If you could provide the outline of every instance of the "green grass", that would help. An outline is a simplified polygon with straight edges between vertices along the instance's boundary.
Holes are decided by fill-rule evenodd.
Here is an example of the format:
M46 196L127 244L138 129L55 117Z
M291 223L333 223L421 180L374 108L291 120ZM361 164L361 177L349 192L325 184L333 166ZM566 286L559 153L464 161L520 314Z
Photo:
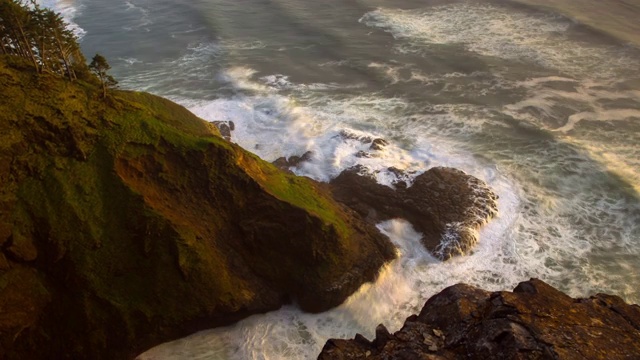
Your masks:
M329 282L341 276L359 248L351 239L354 232L341 208L325 188L306 178L287 174L249 152L221 138L216 129L181 106L151 94L128 91L114 91L104 100L97 85L90 82L71 82L54 76L34 74L27 65L0 56L0 177L0 233L7 228L37 243L39 258L28 266L38 270L38 277L55 300L43 316L52 323L63 321L70 311L73 316L62 335L48 328L37 329L46 337L80 339L87 342L68 346L61 341L61 350L81 354L88 348L108 348L166 338L180 322L208 316L271 309L285 290L277 287L296 283L297 288L315 285L305 283L309 278ZM246 234L241 227L244 220L273 234L248 240L258 253L239 247ZM260 201L264 208L277 213L252 214L254 201ZM271 302L258 298L270 286ZM289 226L290 219L302 219L302 226ZM8 282L0 270L0 285ZM90 340L77 336L91 333Z

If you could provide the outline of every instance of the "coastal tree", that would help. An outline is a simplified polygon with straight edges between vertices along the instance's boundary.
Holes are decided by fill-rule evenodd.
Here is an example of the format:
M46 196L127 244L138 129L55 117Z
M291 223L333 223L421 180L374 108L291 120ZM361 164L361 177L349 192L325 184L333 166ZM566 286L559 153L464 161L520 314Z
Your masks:
M77 36L69 27L61 15L48 8L42 7L34 0L0 0L0 50L2 54L24 58L30 62L38 73L49 73L68 77L72 82L78 78L78 74L83 75L88 74L86 61L80 50Z
M0 28L3 32L1 36L3 43L7 43L12 52L31 61L37 72L40 68L39 63L34 50L35 47L33 33L36 26L34 19L34 13L30 11L29 6L20 0L0 0Z
M107 73L111 67L103 56L97 53L92 59L92 61L89 66L89 68L98 78L101 84L102 88L102 95L104 99L107 95L107 89L115 87L117 85L117 81L113 77Z

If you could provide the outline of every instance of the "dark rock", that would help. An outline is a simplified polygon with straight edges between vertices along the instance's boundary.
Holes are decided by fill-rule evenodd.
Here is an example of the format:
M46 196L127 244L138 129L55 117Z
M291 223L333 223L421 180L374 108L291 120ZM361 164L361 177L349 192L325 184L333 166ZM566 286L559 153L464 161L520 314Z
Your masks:
M464 254L470 251L477 242L477 230L497 213L497 195L482 181L459 170L441 167L432 168L415 178L412 186L408 187L405 181L401 180L395 183L397 189L378 184L372 176L366 174L363 168L356 167L343 172L329 184L336 199L346 204L374 223L395 218L403 218L411 222L415 229L423 234L422 242L428 250L438 258L446 260L452 256ZM401 179L407 176L402 170L395 168L388 169Z
M312 151L307 151L301 156L292 156L288 158L281 157L272 162L275 166L282 170L289 172L291 167L298 167L301 163L309 161L312 159L313 153Z
M232 140L231 139L231 132L235 130L235 125L233 121L213 121L212 123L217 127L222 137L228 141Z
M290 166L288 159L285 157L280 157L272 162L272 164L276 166L279 169L291 173L290 168L289 170Z
M587 299L573 299L540 280L533 279L522 283L512 292L497 292L491 293L463 284L455 285L444 290L427 301L419 315L408 318L402 329L392 335L382 338L381 343L371 344L353 340L329 340L318 358L323 360L344 359L359 359L370 353L369 359L378 360L384 359L388 360L432 358L444 359L640 359L640 306L628 305L620 297L599 294ZM435 357L426 357L426 352Z
M345 140L356 140L363 143L371 143L374 141L371 137L355 134L346 130L342 130L339 134L340 137Z
M378 151L384 149L384 147L388 145L388 143L385 139L379 138L377 138L373 140L370 147L370 150L376 150Z
M380 324L376 327L375 332L375 338L373 342L373 346L378 346L386 344L393 337L389 332L387 328L382 324Z
M372 342L362 335L358 333L355 337L354 340L356 342L366 346L371 346L372 344Z

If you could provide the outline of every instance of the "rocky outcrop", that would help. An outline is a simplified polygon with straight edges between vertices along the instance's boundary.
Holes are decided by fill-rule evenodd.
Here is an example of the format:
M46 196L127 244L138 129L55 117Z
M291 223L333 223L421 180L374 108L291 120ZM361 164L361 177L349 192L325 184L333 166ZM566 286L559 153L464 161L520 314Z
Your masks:
M307 151L301 156L294 155L289 157L281 157L272 162L276 167L284 171L291 173L290 167L298 167L301 163L309 161L312 158L313 154L311 151Z
M451 286L428 300L419 315L411 315L398 333L390 334L381 324L376 330L376 337L372 342L357 334L354 340L328 340L318 360L377 359L393 360L408 359L623 359L640 359L640 306L628 305L620 297L603 294L598 294L587 299L574 299L538 279L533 279L519 284L512 292L489 292L464 284Z
M484 182L457 169L438 167L432 168L415 178L412 186L408 187L405 182L397 182L394 189L377 183L373 177L363 173L363 169L357 167L343 172L330 183L335 198L349 206L373 223L394 218L402 218L408 220L416 230L423 234L422 242L433 255L444 260L456 255L468 253L477 242L477 230L497 213L497 196ZM401 170L391 169L399 173L398 177L402 178Z
M222 139L215 128L172 102L149 94L119 91L102 101L98 88L9 67L0 56L0 272L0 359L128 359L156 344L200 330L234 322L249 315L274 309L294 301L304 310L316 312L338 305L364 282L374 280L381 266L396 255L389 241L354 212L334 201L325 185L284 173L239 147Z
M218 129L220 134L225 140L230 141L231 141L231 137L232 131L236 130L235 129L235 123L232 121L214 121L210 123L212 124Z

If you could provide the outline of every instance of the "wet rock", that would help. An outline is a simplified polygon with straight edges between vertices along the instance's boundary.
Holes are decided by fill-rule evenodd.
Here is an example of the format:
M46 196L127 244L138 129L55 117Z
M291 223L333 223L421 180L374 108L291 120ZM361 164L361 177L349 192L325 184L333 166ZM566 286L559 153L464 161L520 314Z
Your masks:
M329 340L318 358L324 360L361 358L363 354L371 353L368 358L394 360L409 359L640 359L640 306L627 304L617 296L598 294L587 299L574 299L536 278L522 283L512 292L497 292L491 293L463 284L454 285L429 299L418 316L413 315L407 319L401 330L387 337L379 344L369 344L352 340Z
M365 136L353 133L346 130L342 130L339 134L340 137L345 140L356 140L363 143L369 143L373 142L374 139L368 136Z
M360 142L363 144L370 144L369 150L376 151L382 150L386 146L389 144L388 141L382 138L373 138L369 136L363 135L358 134L344 130L341 130L338 136L345 140L355 140Z
M370 153L365 151L358 151L355 155L355 157L360 158L369 158L374 157L373 154Z
M290 172L290 168L299 166L301 163L305 162L310 161L313 155L313 151L307 151L301 156L292 156L288 158L284 157L281 157L272 162L275 166L282 170Z
M221 134L223 138L230 142L231 139L231 132L235 130L235 125L233 121L213 121L212 123L217 127Z
M384 139L381 138L377 138L373 140L370 147L370 150L374 150L378 151L384 149L388 144L388 142Z
M469 252L477 242L477 230L497 213L497 195L482 181L459 170L441 167L435 167L416 177L411 186L406 186L409 176L398 168L388 168L399 180L394 183L395 189L377 183L363 168L355 167L341 173L330 185L336 198L373 222L378 222L395 218L402 218L408 220L416 230L423 234L422 242L433 255L444 260L456 255L461 255Z
M374 345L379 346L380 344L384 344L388 342L392 337L388 330L383 324L379 324L376 328L375 335L376 336L374 341L373 342Z

